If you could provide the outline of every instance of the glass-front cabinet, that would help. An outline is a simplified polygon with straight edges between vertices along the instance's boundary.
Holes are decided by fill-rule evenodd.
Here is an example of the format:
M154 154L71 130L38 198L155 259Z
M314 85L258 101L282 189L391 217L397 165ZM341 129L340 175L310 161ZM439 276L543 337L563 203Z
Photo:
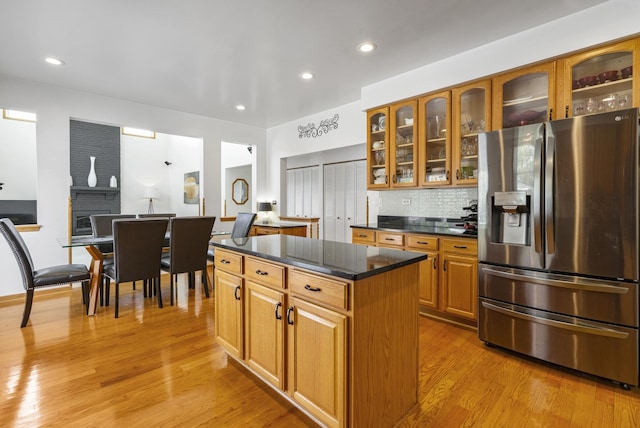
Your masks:
M564 116L552 111L555 105L555 61L521 69L494 77L492 81L493 111L492 129L500 129L529 124L544 122L550 118L556 119Z
M452 155L453 184L460 185L477 185L478 159L478 134L491 129L491 80L483 80L452 89Z
M367 183L369 189L381 189L389 187L388 172L390 171L389 166L389 134L387 131L387 118L389 115L389 107L367 111L367 160L368 172Z
M562 60L563 66L563 86L564 117L578 116L628 108L639 105L639 90L637 80L633 78L633 74L638 68L640 62L638 58L638 38L572 56Z
M396 104L390 106L390 133L389 137L390 143L390 168L391 176L390 185L395 188L402 187L416 187L417 181L416 166L418 162L417 149L417 134L418 125L416 120L417 100L413 100Z
M451 111L451 91L445 91L420 98L418 102L419 134L419 145L418 149L420 158L418 170L418 182L420 186L438 187L451 184L451 135L450 131Z

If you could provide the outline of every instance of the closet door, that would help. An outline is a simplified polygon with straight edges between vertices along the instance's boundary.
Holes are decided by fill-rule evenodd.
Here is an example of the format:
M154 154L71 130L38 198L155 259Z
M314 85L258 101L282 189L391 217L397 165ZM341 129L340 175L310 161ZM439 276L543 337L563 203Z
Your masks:
M327 240L335 241L336 231L336 200L335 191L336 185L335 168L335 164L333 164L324 166L324 214L323 219L324 239Z
M346 163L335 164L335 239L333 240L340 242L345 242L346 214L346 198L353 195L353 177L347 177L347 167Z
M286 174L287 182L287 205L286 216L291 217L295 217L295 170L287 170Z

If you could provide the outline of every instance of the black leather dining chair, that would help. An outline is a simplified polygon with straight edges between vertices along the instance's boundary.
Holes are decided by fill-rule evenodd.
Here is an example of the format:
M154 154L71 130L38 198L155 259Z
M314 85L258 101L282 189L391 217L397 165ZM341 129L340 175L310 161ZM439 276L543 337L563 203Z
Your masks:
M248 237L252 226L256 219L257 213L247 213L241 212L236 215L236 219L233 226L230 237L231 239ZM207 251L207 259L212 262L214 261L215 257L213 248ZM203 281L208 280L206 269L203 273Z
M119 317L119 287L121 283L139 280L150 280L157 294L159 307L163 308L160 284L161 260L162 251L168 220L166 219L127 219L113 221L114 255L114 263L104 267L104 275L115 282L115 318ZM106 292L108 295L110 287L107 282Z
M216 217L212 216L194 216L192 217L176 217L170 219L170 252L163 255L161 263L163 270L170 272L170 304L174 305L174 289L177 296L177 280L174 288L174 279L179 274L187 272L190 284L194 282L196 270L206 272L207 264L207 252L212 230ZM206 273L203 277L203 290L207 299L210 295Z
M0 231L7 241L15 257L19 267L26 292L25 306L21 324L21 328L26 326L29 319L32 306L34 291L36 288L40 288L77 282L82 282L82 288L83 296L86 302L87 298L90 275L89 271L85 265L81 264L68 264L52 266L39 269L35 269L30 253L22 237L11 220L3 217L0 221Z

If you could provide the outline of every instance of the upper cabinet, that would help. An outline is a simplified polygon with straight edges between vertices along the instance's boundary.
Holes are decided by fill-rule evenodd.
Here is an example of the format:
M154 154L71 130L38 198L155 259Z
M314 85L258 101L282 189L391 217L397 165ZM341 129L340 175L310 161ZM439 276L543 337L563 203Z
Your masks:
M418 124L416 120L417 112L417 101L414 100L391 105L390 110L390 133L389 137L390 143L389 161L391 177L390 182L390 186L394 188L405 187L415 187L417 183L417 167L418 159L417 150Z
M491 80L483 80L452 89L452 156L453 184L460 185L477 185L478 157L478 134L490 130L491 118Z
M640 91L637 80L633 78L633 71L637 71L640 64L638 52L639 46L639 39L633 39L568 57L560 61L562 65L562 74L559 78L562 82L563 117L577 116L634 107L639 105Z
M451 153L450 132L448 135L446 130L450 129L451 111L450 103L451 99L450 90L419 98L418 103L419 134L418 136L419 144L418 148L420 160L418 170L418 181L421 186L441 186L451 184Z
M367 164L368 168L367 175L367 185L368 189L383 189L389 187L388 175L390 170L389 165L389 138L387 130L387 118L389 114L389 108L385 107L369 111L367 114L368 129L367 134Z
M529 124L543 122L550 119L562 117L552 110L555 105L555 62L550 62L513 71L492 78L493 104L493 129L500 129Z

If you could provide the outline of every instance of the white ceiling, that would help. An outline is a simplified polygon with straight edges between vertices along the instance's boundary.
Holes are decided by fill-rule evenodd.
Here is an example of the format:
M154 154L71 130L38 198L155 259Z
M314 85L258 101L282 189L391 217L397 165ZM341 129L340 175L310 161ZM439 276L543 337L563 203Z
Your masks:
M595 5L607 0L320 0L0 0L0 74L195 114L263 127L274 126L360 99L362 87ZM377 43L378 49L369 55L360 54L355 47L364 40ZM61 57L67 64L57 68L43 62L46 56ZM303 82L298 75L304 71L314 72L316 79ZM245 112L236 111L235 104L246 104Z

